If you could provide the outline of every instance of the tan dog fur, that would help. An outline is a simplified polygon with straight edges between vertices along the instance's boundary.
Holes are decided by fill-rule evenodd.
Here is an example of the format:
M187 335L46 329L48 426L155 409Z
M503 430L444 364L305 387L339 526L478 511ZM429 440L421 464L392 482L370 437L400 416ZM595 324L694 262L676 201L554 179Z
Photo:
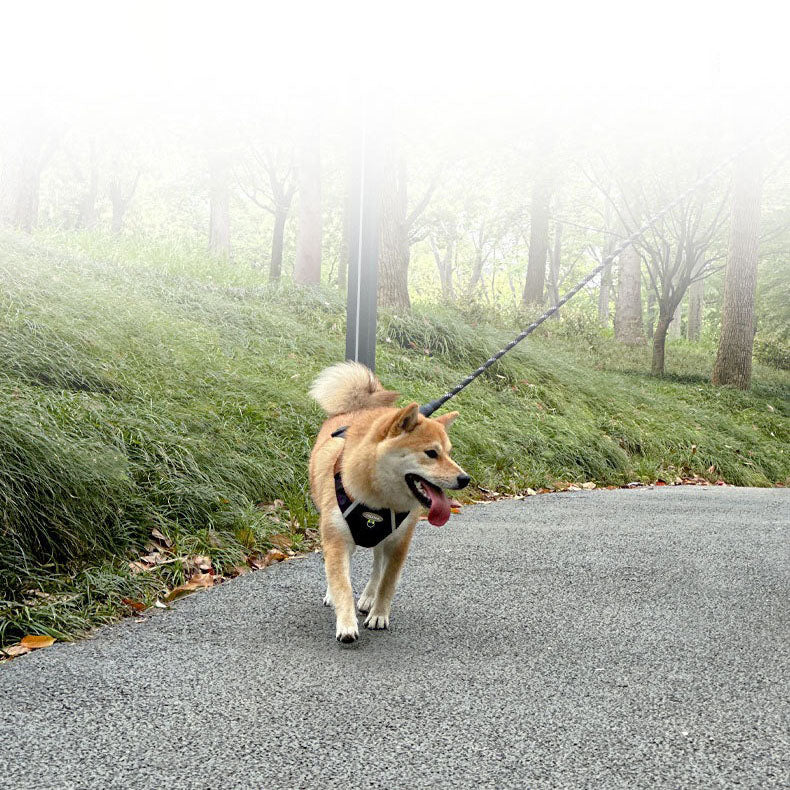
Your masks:
M446 430L459 413L453 412L431 419L419 414L417 402L400 409L392 406L399 394L384 389L373 373L362 364L346 362L335 365L321 372L310 393L329 414L319 433L310 458L310 483L313 500L320 512L320 530L328 588L324 603L334 605L336 616L336 638L342 642L353 642L359 637L350 576L350 560L356 546L337 503L334 476L338 461L344 488L350 497L372 508L390 508L398 512L410 511L406 521L373 549L374 553L372 575L358 602L359 611L367 614L365 626L372 629L388 628L391 604L413 533L423 507L411 491L405 479L406 473L413 473L442 488L460 488L459 482L466 474L450 457L451 445ZM331 437L332 433L344 426L349 426L343 437ZM437 458L428 458L426 450L436 451Z

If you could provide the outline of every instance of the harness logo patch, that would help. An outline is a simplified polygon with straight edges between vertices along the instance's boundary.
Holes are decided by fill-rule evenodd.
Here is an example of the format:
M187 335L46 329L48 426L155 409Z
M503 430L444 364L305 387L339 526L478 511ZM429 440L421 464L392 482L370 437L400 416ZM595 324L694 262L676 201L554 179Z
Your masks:
M383 521L383 517L378 514L369 512L362 512L362 516L367 520L367 527L372 528L376 526L376 524Z

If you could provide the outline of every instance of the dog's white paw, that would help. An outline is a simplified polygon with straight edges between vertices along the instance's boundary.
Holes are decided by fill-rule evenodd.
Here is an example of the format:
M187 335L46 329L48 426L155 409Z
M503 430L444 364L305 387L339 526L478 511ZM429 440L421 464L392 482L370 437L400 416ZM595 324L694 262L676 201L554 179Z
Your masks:
M362 595L359 599L357 604L357 608L360 613L367 614L372 607L374 599L373 596L365 596L364 591Z
M389 616L381 614L370 614L365 621L364 624L367 629L374 630L384 630L389 628Z
M326 606L333 606L333 602L329 591L328 588L323 599L323 605Z
M350 625L342 625L338 622L336 630L336 637L337 641L346 644L352 643L358 640L359 636L359 632L357 624Z

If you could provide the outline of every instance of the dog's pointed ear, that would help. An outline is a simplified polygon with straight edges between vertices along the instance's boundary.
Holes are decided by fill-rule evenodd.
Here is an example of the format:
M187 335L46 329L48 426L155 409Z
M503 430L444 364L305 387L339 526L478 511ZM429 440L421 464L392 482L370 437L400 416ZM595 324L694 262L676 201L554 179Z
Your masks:
M439 416L434 418L433 419L437 422L441 423L446 429L450 427L455 420L459 415L459 411L453 411Z
M403 433L411 432L417 425L419 413L419 404L414 402L399 410L390 423L386 432L387 436L394 437Z

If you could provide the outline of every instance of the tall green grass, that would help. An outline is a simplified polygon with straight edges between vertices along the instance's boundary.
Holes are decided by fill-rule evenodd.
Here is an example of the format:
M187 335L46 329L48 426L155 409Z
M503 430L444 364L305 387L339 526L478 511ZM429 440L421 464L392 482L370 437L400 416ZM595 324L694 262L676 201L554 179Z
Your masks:
M123 597L151 599L184 571L176 564L151 574L131 575L127 561L140 553L155 526L185 551L212 553L218 568L238 562L284 526L258 503L282 499L296 539L316 519L308 500L306 465L311 442L323 416L306 395L310 380L322 367L343 357L343 303L333 292L266 286L262 274L216 263L193 251L180 257L177 249L85 235L33 240L9 234L0 241L0 642L34 630L64 637L116 616ZM479 486L512 492L569 481L619 485L633 479L650 481L688 471L740 485L769 485L788 481L788 374L756 366L752 393L715 388L707 382L713 350L675 343L669 350L669 376L659 381L648 376L648 350L625 350L594 334L582 337L560 321L508 356L454 401L462 416L453 428L454 452ZM387 386L401 390L405 399L429 400L447 389L509 338L508 329L433 306L405 315L381 315L378 371Z

